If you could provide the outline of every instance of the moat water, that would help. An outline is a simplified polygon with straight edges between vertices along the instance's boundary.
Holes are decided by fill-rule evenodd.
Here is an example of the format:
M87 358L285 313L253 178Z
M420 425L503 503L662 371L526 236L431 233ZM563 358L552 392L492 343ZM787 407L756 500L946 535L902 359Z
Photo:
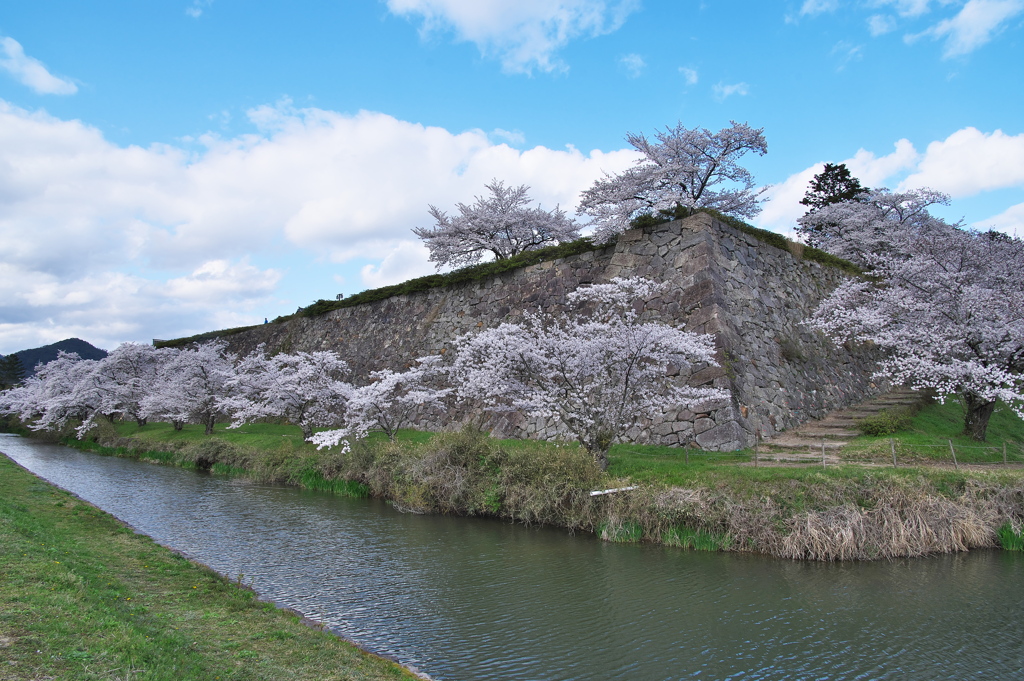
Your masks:
M656 546L605 544L592 536L489 520L402 514L381 501L352 499L92 454L0 434L0 451L26 468L120 518L138 530L234 579L240 574L267 600L297 609L366 648L408 664L439 680L466 681L486 680L851 679L1024 679L1024 554L994 551L885 562L820 564L738 554L711 554Z

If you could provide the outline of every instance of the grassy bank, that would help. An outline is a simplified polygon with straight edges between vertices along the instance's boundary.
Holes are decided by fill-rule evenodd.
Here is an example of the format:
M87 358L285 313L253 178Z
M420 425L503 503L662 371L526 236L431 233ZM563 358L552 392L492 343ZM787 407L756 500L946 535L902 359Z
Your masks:
M414 679L413 675L391 662L372 656L326 633L304 625L297 616L256 600L252 592L184 559L127 528L107 514L41 481L0 455L0 680L59 679L117 679L177 681L183 679Z
M956 399L949 399L944 404L936 403L928 404L910 417L899 431L889 435L857 437L844 450L844 458L851 461L891 461L890 438L896 450L897 460L909 464L938 464L953 465L950 443L954 446L958 462L978 465L1002 463L1004 450L1009 463L1024 463L1024 422L1004 405L998 406L989 423L986 442L980 443L963 434L963 409Z
M788 558L824 560L890 558L1019 544L1021 521L1024 516L1024 469L1010 467L960 468L919 465L886 466L856 463L827 467L753 467L748 451L726 454L623 444L611 450L609 472L601 472L577 445L494 439L477 432L431 434L404 430L395 444L378 437L356 444L350 452L318 451L302 439L297 427L257 423L234 431L221 426L207 438L196 425L176 432L167 424L107 426L99 444L78 442L77 446L164 463L354 495L371 495L390 500L399 508L428 513L493 516L519 522L548 524L596 534L609 541L647 541L707 550L753 551ZM593 497L590 491L626 487L634 489Z

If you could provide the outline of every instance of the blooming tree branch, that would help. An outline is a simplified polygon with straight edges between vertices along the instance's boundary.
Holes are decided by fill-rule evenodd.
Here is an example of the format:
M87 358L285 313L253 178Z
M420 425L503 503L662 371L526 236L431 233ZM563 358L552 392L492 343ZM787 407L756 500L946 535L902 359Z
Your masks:
M424 408L441 408L445 398L452 392L452 388L440 388L435 386L441 379L440 356L431 356L418 359L417 364L403 372L387 370L374 371L370 374L371 382L367 385L352 389L349 394L342 428L318 432L308 439L320 448L332 447L344 442L346 448L350 439L363 439L370 431L380 431L393 441L398 430L408 425L414 415Z
M174 425L175 430L180 430L184 423L199 423L204 425L206 434L212 434L218 416L222 413L220 403L229 393L228 383L235 374L235 356L227 352L225 341L218 340L183 349L167 362L155 380L149 393L142 403L143 416L166 419Z
M873 269L874 281L853 280L844 284L822 303L809 323L837 340L871 341L887 354L876 373L916 389L932 389L941 397L957 395L965 406L965 434L984 441L989 418L1000 400L1024 418L1024 241L1001 234L970 232L921 215L917 219L927 224L927 230L904 227L885 235L889 246L883 253L865 254L866 261Z
M290 354L283 353L267 357L262 344L257 350L240 361L235 374L225 384L234 393L222 399L218 405L232 416L232 424L228 427L235 428L261 418L280 417L301 428L305 439L311 437L313 427L334 425L339 418L351 389L350 385L339 378L348 371L348 365L333 352L321 351Z
M752 175L737 162L747 151L763 156L768 150L763 130L733 122L731 126L714 133L704 128L687 129L680 124L655 133L656 142L651 142L644 135L629 133L626 140L644 156L634 167L614 176L607 175L583 193L578 212L590 216L596 227L594 240L602 244L629 227L632 220L646 213L674 213L678 206L691 211L700 208L710 208L741 217L752 217L759 212L760 196L767 188L756 189Z
M414 228L413 232L422 239L430 251L430 260L436 263L438 268L446 266L458 267L478 263L488 252L497 260L507 259L525 251L580 238L579 227L556 206L552 211L530 207L529 186L507 187L495 178L485 187L491 191L489 197L477 197L474 205L457 204L459 215L450 217L432 204L428 209L437 224L432 228Z
M602 468L607 468L607 451L631 426L668 408L680 408L700 402L727 399L727 391L690 387L669 373L669 365L715 364L712 336L689 333L664 324L640 321L637 309L648 296L665 287L640 278L616 279L607 284L583 287L567 296L576 313L560 318L527 313L522 324L507 323L460 339L451 371L462 398L477 399L492 409L517 410L531 417L557 420L591 453Z

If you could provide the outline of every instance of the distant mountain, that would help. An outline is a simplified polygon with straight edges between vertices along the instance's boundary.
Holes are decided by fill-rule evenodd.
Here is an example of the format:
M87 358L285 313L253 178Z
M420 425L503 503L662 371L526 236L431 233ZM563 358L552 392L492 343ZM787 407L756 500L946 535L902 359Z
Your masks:
M34 374L34 368L39 362L46 363L56 359L59 351L76 353L83 359L103 359L108 355L107 351L96 347L85 341L77 338L69 338L53 344L37 348L24 350L15 353L19 358L25 370L26 377Z

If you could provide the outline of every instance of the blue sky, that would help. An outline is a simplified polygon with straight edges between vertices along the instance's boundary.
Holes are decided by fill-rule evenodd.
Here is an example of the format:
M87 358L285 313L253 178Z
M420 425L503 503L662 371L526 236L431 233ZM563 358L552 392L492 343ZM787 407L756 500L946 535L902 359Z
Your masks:
M574 209L578 194L604 173L621 171L635 158L623 140L627 131L650 133L675 123L718 130L734 120L765 128L770 153L744 161L771 198L754 224L786 234L803 211L798 201L822 162L846 162L866 186L898 188L932 187L953 196L941 216L1024 235L1024 0L813 0L773 3L612 0L370 0L358 1L114 0L98 3L14 0L0 9L0 321L0 354L76 335L102 347L258 322L322 298L394 282L433 271L410 228L430 225L427 203L447 208L472 199L492 177L529 185L540 204Z

